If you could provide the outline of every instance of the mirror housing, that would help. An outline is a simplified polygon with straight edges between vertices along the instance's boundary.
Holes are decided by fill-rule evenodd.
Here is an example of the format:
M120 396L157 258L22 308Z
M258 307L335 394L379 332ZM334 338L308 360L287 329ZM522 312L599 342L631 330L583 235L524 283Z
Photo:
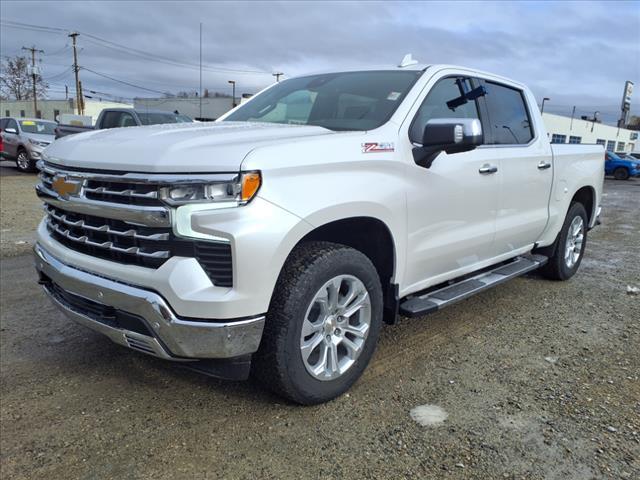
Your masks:
M12 128L5 128L4 132L7 133L13 134L17 134L17 133L16 129Z
M422 145L414 147L413 152L414 160L417 164L426 168L430 167L437 156L443 151L449 154L458 153L472 150L483 143L483 136L481 123L479 119L453 118L444 118L442 119L432 119L428 121L423 132Z

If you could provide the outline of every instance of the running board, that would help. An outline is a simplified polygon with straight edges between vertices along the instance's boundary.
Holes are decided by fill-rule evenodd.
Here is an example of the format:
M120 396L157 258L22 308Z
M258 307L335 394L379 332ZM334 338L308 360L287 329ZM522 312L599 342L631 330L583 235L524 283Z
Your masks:
M423 293L419 293L401 301L399 309L400 314L407 317L415 317L436 311L464 299L540 267L547 262L548 257L537 254L533 254L515 258L507 263L503 263L472 277L458 281L441 288Z

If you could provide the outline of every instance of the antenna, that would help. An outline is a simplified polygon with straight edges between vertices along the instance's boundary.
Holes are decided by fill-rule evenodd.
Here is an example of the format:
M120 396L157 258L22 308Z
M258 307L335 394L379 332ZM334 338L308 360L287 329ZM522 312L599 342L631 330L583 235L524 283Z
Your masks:
M404 56L401 62L397 67L402 68L418 64L418 61L413 59L412 54L410 53Z

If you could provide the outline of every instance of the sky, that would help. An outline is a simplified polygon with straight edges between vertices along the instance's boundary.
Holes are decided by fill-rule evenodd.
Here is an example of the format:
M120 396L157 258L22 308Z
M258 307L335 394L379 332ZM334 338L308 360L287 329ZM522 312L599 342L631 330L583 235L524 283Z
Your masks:
M64 98L65 85L74 93L70 31L78 31L80 74L85 93L106 99L114 97L158 97L162 91L199 90L200 26L202 22L203 88L231 94L230 80L236 81L237 93L252 93L274 82L274 72L284 72L284 78L307 73L375 65L394 66L408 53L424 64L442 63L462 65L503 75L529 85L539 102L546 96L545 111L570 115L575 104L577 117L599 111L604 121L615 122L619 115L624 82L629 79L637 85L631 113L640 113L640 1L570 2L346 2L175 2L171 1L115 2L21 2L0 1L0 56L21 55L23 46L34 46L45 51L39 55L42 75L50 85L49 98Z

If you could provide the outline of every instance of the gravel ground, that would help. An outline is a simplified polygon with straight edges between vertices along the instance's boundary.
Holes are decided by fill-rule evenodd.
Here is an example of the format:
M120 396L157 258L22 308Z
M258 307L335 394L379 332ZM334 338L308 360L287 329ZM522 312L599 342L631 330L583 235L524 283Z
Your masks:
M626 293L627 285L640 286L640 181L616 182L607 180L603 224L591 233L581 271L570 281L558 284L529 274L423 319L403 320L396 326L385 328L371 365L349 394L322 406L304 407L289 405L249 382L236 383L216 381L119 347L97 334L70 324L50 305L36 285L30 256L4 258L1 265L1 355L0 458L3 478L161 479L176 478L282 479L331 478L416 478L543 479L640 478L640 296ZM10 228L3 205L2 228ZM2 177L3 203L9 181ZM19 180L27 187L34 181L30 177Z
M3 160L0 164L0 257L6 257L20 255L29 252L35 240L35 230L43 215L42 209L34 192L34 187L37 181L37 174L24 174L17 170L15 162Z

